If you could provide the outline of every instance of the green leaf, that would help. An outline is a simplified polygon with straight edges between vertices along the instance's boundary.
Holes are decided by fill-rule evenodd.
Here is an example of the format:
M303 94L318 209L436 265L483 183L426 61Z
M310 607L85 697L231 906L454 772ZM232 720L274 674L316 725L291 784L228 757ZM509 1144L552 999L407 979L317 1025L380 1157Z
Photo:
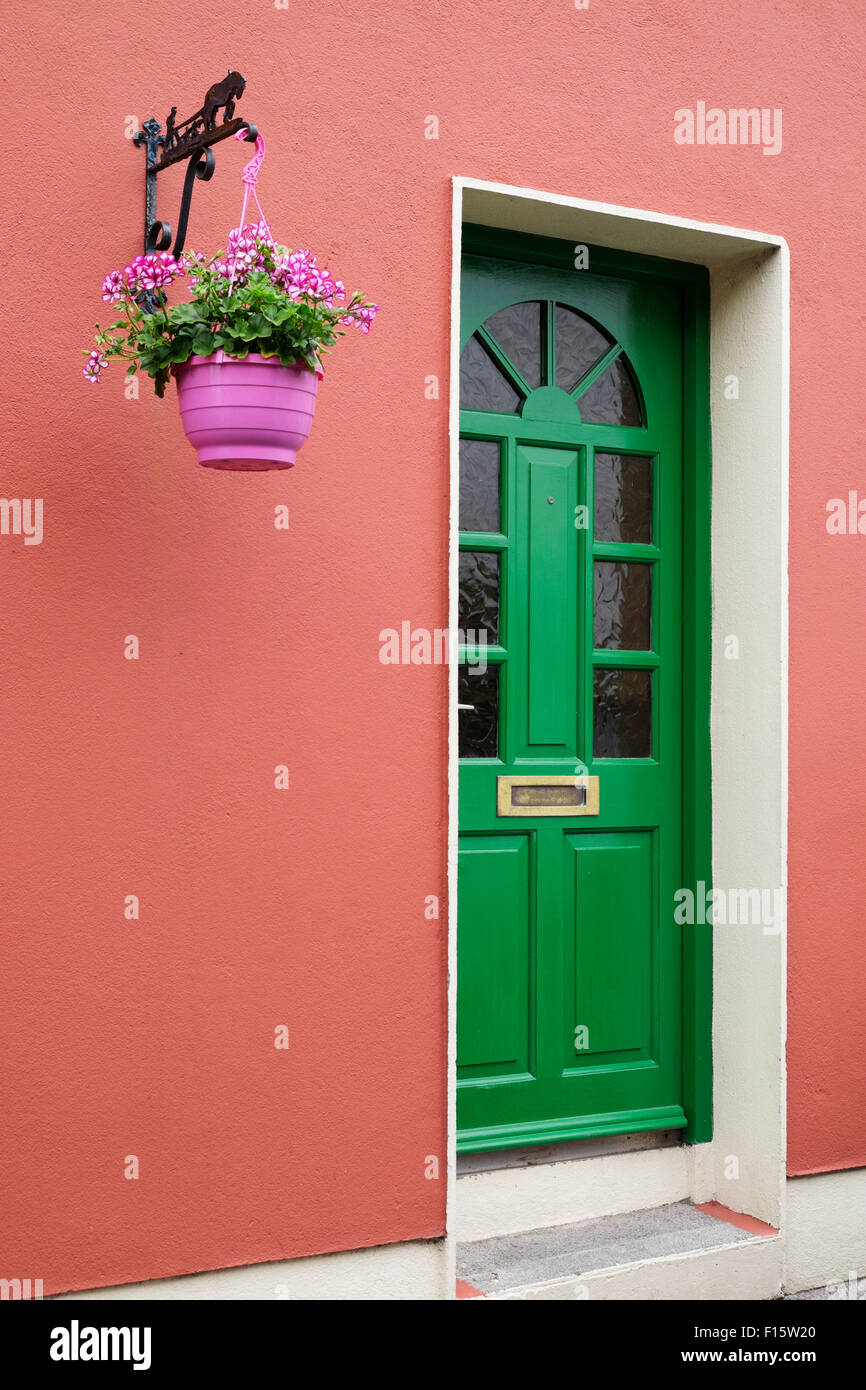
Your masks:
M172 326L184 324L195 324L202 323L206 318L206 312L200 304L194 303L182 303L173 307L169 312L169 318Z

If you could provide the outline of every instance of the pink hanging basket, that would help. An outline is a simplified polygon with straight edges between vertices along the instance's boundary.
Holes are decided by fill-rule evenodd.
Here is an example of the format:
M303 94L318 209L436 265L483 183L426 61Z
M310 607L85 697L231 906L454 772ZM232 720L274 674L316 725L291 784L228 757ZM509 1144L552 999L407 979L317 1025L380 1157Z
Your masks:
M243 359L231 358L221 351L208 357L193 356L187 362L174 368L183 428L202 466L224 470L260 471L293 467L297 453L310 434L318 390L318 375L304 365L283 366L278 359L252 354Z
M240 471L261 471L293 467L297 452L310 434L321 372L315 373L303 364L284 366L275 358L252 353L240 360L220 351L207 357L194 356L172 369L177 382L180 412L185 433L198 454L199 464L210 468ZM260 133L256 133L255 154L243 171L244 194L239 229L243 229L251 191L263 223L267 226L256 189L258 173L265 156L265 143ZM236 133L235 140L245 140L250 133L246 127ZM235 270L232 265L229 290L234 282Z

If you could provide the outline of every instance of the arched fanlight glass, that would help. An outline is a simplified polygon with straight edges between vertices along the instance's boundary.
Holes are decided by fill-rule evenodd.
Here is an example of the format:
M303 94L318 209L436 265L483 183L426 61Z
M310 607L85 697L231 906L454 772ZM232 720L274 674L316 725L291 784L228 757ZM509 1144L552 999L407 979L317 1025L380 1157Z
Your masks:
M510 414L520 413L527 398L539 388L555 387L573 398L576 417L583 422L633 427L645 425L645 413L635 375L623 347L602 327L572 307L559 302L531 300L518 302L497 311L471 336L462 353L460 371L460 404L463 409Z

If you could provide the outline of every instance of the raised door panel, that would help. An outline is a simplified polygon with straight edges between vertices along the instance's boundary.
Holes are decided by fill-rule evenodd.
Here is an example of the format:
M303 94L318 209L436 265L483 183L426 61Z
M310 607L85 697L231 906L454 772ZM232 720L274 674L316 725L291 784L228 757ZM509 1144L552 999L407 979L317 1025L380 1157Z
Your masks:
M462 1077L482 1075L487 1077L528 1072L531 1040L531 954L533 947L534 891L530 834L517 833L505 835L463 835L459 840L458 1007L458 1065Z

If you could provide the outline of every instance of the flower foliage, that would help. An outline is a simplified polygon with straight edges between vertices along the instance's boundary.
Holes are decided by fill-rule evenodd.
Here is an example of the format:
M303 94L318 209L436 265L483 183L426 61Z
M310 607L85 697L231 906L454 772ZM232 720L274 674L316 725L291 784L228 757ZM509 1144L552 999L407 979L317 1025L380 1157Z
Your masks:
M97 383L109 359L123 359L128 375L141 368L154 379L156 394L162 396L172 368L195 356L208 356L221 350L231 357L244 358L250 353L277 358L285 365L302 363L321 374L322 358L350 326L368 333L379 307L356 293L348 296L341 281L333 279L308 250L290 251L275 244L264 220L232 230L227 249L209 260L199 253L186 253L177 260L168 252L140 255L121 271L110 271L102 285L102 298L108 305L120 305L124 316L103 330L97 324L96 348L86 354L85 379ZM165 291L186 276L191 300L169 306ZM146 303L156 312L145 312Z

